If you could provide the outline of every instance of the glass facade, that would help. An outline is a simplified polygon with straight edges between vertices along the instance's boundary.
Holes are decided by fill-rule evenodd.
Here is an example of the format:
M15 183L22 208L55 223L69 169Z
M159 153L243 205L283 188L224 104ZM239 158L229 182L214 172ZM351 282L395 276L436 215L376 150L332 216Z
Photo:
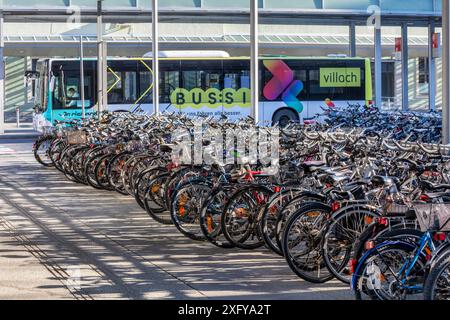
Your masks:
M366 11L369 6L376 5L386 12L399 12L399 11L411 13L418 12L422 13L427 12L441 12L441 5L440 1L430 0L298 0L294 1L290 0L259 0L259 7L269 10L274 9L298 10L305 9L334 9ZM249 0L160 0L159 3L161 9L167 8L206 9L247 9L249 6ZM85 8L95 8L97 0L0 0L0 8L10 9L15 8L45 7L54 8L73 6L79 6ZM137 9L151 9L151 0L104 0L104 7L107 9L122 8Z

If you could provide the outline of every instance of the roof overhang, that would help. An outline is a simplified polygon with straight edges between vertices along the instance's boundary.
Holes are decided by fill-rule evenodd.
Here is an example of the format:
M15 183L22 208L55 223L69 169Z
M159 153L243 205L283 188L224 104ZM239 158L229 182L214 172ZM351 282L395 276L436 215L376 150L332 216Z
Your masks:
M299 25L303 24L312 25L342 25L353 22L359 25L365 25L371 14L364 10L318 9L285 10L277 9L260 9L260 23L264 24ZM179 23L183 22L196 23L226 23L245 24L249 23L249 9L209 9L165 8L160 10L159 14L161 22L172 22ZM65 22L75 12L70 8L25 8L16 7L12 8L3 8L3 12L6 22ZM432 20L439 26L442 20L442 15L438 12L434 12L382 11L381 20L383 26L396 26L406 22L412 26L426 26ZM103 18L105 22L117 23L130 22L136 23L151 22L151 11L143 9L118 8L113 10L109 9L103 10ZM98 14L94 8L80 7L81 22L95 22Z

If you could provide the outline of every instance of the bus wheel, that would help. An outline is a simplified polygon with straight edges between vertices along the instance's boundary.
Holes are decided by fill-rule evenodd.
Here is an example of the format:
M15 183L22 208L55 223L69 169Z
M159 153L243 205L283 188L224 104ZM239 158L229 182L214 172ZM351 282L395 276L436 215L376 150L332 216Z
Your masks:
M294 110L289 108L285 108L278 110L274 115L272 121L273 125L279 124L281 126L279 127L284 127L288 125L289 123L293 121L295 122L299 122L300 120L298 113Z

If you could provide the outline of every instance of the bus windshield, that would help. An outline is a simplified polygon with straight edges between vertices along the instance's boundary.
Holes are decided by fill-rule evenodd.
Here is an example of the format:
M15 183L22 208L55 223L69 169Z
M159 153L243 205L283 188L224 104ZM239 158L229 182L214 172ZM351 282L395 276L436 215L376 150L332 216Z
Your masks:
M63 109L82 109L81 92L81 78L78 64L68 61L54 61L52 64L52 106L54 110ZM95 100L94 93L94 69L91 62L85 62L85 68L84 81L85 107L89 108L93 106Z

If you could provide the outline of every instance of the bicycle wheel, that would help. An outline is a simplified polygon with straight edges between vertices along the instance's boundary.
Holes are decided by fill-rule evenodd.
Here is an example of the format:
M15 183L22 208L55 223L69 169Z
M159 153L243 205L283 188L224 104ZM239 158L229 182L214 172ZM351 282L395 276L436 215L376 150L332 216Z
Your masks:
M95 175L95 169L98 162L104 155L103 153L97 153L99 154L92 155L88 158L90 159L86 161L84 169L84 174L86 177L88 185L96 189L103 189L97 182Z
M193 167L186 167L172 173L170 177L166 181L164 188L164 197L165 203L169 205L169 210L172 210L172 205L173 195L186 180L197 177L202 169L197 168Z
M354 244L367 227L372 224L375 217L379 217L379 214L373 211L362 208L359 206L351 206L335 213L332 217L324 236L323 249L323 255L325 263L329 271L339 280L346 284L350 284L352 275L349 263L353 255Z
M131 155L127 162L125 163L121 177L122 184L127 195L133 195L133 180L135 177L135 169L137 164L147 157L146 155Z
M68 180L75 182L79 182L75 176L74 174L73 167L73 162L75 157L78 152L85 148L85 147L74 146L70 146L64 150L62 154L60 162L63 172Z
M87 145L86 147L79 149L73 156L71 168L72 168L72 174L76 181L77 181L82 184L88 184L86 176L84 174L84 161L86 154L90 149Z
M35 159L42 165L45 167L53 167L54 165L50 157L49 153L53 140L54 142L54 137L52 136L46 136L39 138L35 143L33 147L33 151Z
M265 206L264 209L260 224L259 223L260 232L267 247L269 248L277 254L282 256L283 254L280 247L278 245L276 240L277 232L276 233L278 217L281 213L282 208L294 198L301 190L295 189L285 189L273 195Z
M319 194L315 195L311 193L304 194L298 195L289 202L280 210L280 214L277 217L275 233L275 239L277 248L279 248L281 255L284 256L283 248L282 243L282 234L285 228L287 222L293 213L297 212L301 207L309 203L314 202L322 202L323 198Z
M304 280L314 283L324 283L330 280L334 277L328 270L323 259L321 247L322 241L323 230L328 220L331 209L329 206L321 203L309 203L302 207L290 217L282 234L282 246L285 258L291 270Z
M106 174L109 179L109 183L114 190L119 193L123 195L128 195L122 182L122 175L124 166L127 161L131 156L131 152L124 152L117 155L111 159L108 164L107 169L107 174Z
M450 251L445 251L435 264L431 270L426 280L424 288L424 296L425 300L450 300Z
M229 200L229 194L232 194L236 190L236 186L231 185L229 186L220 186L212 190L209 196L205 201L201 210L200 217L200 227L206 239L217 247L224 248L232 248L236 247L226 239L221 228L221 221L222 213L226 204Z
M212 184L210 181L203 179L195 179L186 182L181 185L173 196L171 214L172 222L182 234L194 240L202 241L207 240L203 233L200 226L200 213L204 203L211 192L212 188Z
M156 221L162 224L169 225L173 224L170 212L167 210L167 206L160 200L163 196L163 187L165 180L169 177L169 173L167 172L151 177L150 177L143 201L144 207L147 213ZM152 171L154 175L158 172L163 172L159 170L164 169L165 168L158 168Z
M112 191L115 189L110 185L109 178L107 175L107 168L110 161L114 156L114 154L108 154L99 158L94 170L96 183L104 190Z
M62 154L66 147L66 143L63 140L59 139L53 142L49 150L49 156L53 164L59 171L63 172L63 171L59 163L60 158Z
M239 190L231 196L223 211L221 218L221 225L222 231L227 240L235 246L244 249L255 249L264 245L264 241L259 233L258 222L262 215L262 211L269 198L274 192L263 186L249 186Z
M390 241L381 244L367 253L361 260L358 265L352 279L352 286L357 300L395 300L420 299L423 288L427 260L425 254L420 254L414 265L411 265L411 256L416 250L416 246L409 243L397 241ZM409 275L405 276L404 271L410 269Z

